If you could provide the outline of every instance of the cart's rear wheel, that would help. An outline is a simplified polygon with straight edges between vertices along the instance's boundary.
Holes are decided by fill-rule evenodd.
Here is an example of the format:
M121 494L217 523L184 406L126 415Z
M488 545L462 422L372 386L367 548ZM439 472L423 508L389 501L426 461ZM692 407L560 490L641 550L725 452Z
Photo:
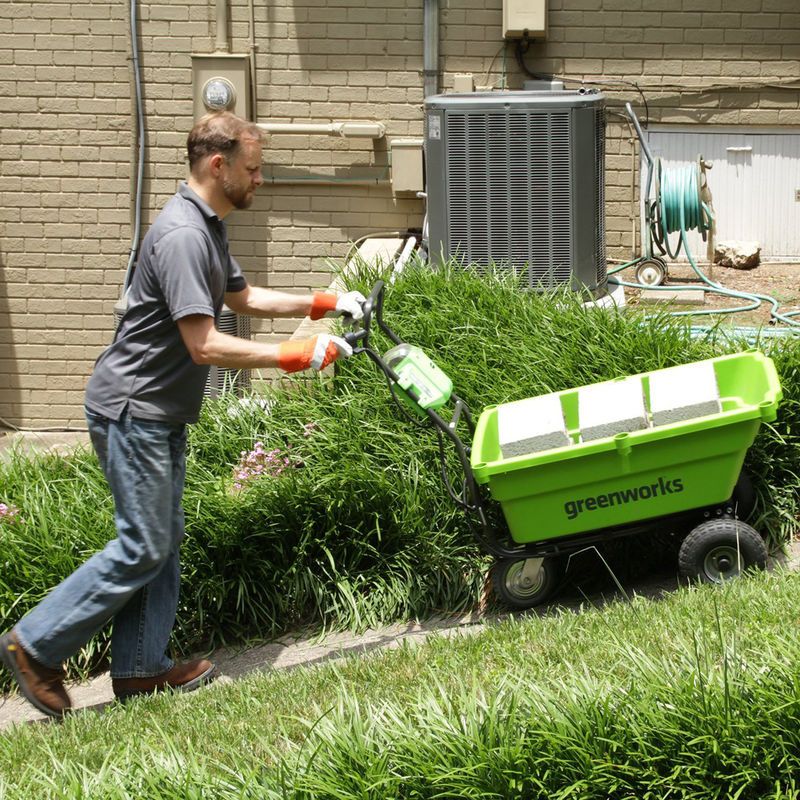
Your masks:
M768 556L767 548L760 534L753 528L740 520L728 519L715 519L700 524L691 531L682 544L679 553L679 566L681 575L707 583L719 583L739 575L745 570L754 567L763 568L766 564Z
M551 558L527 558L498 560L493 569L493 586L495 593L505 605L518 609L527 609L543 603L553 592L557 586L561 576L561 559Z

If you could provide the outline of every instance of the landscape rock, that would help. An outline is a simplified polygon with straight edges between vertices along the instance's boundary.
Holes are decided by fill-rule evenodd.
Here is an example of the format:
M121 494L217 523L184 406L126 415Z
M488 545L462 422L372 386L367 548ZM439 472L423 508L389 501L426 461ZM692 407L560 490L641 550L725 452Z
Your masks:
M728 241L726 242L717 242L714 251L714 263L723 266L738 269L751 269L757 267L760 262L760 243L756 241Z

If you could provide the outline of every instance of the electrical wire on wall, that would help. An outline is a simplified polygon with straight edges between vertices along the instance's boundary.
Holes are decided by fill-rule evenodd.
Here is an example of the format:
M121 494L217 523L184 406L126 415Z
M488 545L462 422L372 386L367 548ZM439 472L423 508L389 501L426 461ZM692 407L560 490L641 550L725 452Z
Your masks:
M507 87L506 57L509 41L504 41L501 46L494 55L485 74L483 83L475 88L499 88L504 91ZM494 64L502 52L502 66L499 79L489 86L489 82Z
M629 86L636 90L641 98L643 107L645 112L644 127L647 128L649 123L649 106L644 92L638 83L628 79L599 77L592 79L563 75L549 75L533 72L526 64L525 57L535 40L528 37L524 37L516 42L515 54L518 65L525 75L533 79L550 81L555 79L566 82L590 86Z
M525 35L524 37L516 41L515 50L515 56L520 69L528 76L536 80L549 81L555 78L552 74L537 73L530 70L525 61L525 56L528 52L531 46L535 40Z

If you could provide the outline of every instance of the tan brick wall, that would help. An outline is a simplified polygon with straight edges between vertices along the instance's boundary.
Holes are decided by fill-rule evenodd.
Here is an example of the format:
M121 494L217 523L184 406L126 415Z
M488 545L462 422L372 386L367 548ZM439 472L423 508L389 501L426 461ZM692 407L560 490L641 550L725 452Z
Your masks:
M111 335L113 307L123 279L131 237L131 94L127 0L35 0L27 2L0 2L0 224L0 417L16 425L82 425L82 391L94 360ZM786 87L800 76L800 11L795 0L706 0L701 7L684 0L550 0L548 41L531 46L528 67L574 78L635 81L648 98L651 121L757 125L800 125L797 91ZM255 0L258 120L324 122L353 119L382 121L389 137L422 134L422 4L396 0ZM252 282L302 291L328 282L326 259L343 257L350 241L370 232L420 226L422 207L417 199L394 199L388 186L331 185L266 185L252 209L230 216L232 245ZM211 53L215 43L214 1L140 2L140 43L148 134L143 217L145 228L184 176L183 146L193 113L190 53ZM479 85L519 89L523 79L511 49L500 42L501 0L441 0L442 86L451 87L455 73L471 72ZM273 136L267 144L265 174L299 170L337 176L386 178L387 144L314 136ZM627 123L612 115L608 132L608 255L626 258L632 246L631 172L633 147ZM246 0L231 0L230 51L249 52L249 10ZM626 85L605 86L610 107L631 100L643 114L638 92ZM260 335L286 335L294 323L284 322Z

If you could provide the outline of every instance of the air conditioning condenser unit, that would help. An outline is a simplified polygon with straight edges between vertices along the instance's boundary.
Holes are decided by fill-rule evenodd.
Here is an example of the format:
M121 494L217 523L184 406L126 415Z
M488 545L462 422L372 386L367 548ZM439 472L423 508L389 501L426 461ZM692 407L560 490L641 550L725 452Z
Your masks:
M525 286L536 290L564 285L600 296L606 289L604 182L605 128L604 98L598 91L518 91L436 95L425 101L425 149L429 255L436 262L451 260L483 271L491 267L509 269L522 276Z

